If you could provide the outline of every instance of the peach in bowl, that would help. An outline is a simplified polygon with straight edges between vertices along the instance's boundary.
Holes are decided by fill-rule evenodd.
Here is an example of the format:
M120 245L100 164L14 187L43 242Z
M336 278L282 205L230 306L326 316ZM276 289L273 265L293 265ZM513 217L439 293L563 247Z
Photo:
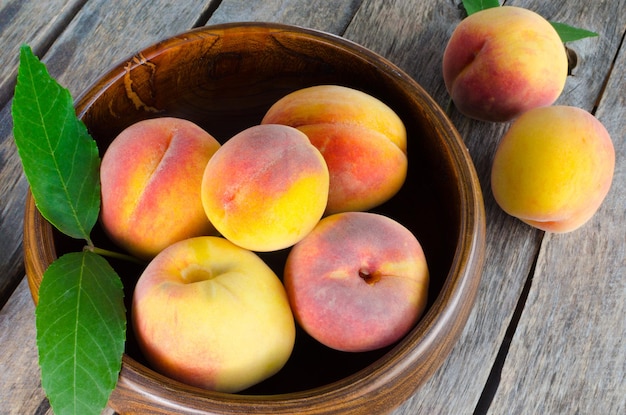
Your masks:
M367 211L392 218L407 228L420 243L428 265L429 280L423 313L404 336L383 347L359 352L343 352L321 344L296 324L294 348L283 367L267 379L236 392L221 392L190 385L160 373L148 362L130 326L119 381L108 402L117 413L184 414L289 414L305 412L311 414L360 413L364 404L375 413L389 412L411 396L443 363L462 331L471 310L480 278L484 258L485 217L481 190L472 161L457 131L433 99L412 79L392 63L361 46L331 34L287 25L258 23L234 23L196 29L157 43L114 67L76 101L77 114L87 126L102 155L120 132L139 121L164 117L188 119L209 133L222 145L238 133L259 124L275 102L293 92L318 85L335 85L359 90L383 102L397 114L406 127L407 176L395 195ZM29 193L26 206L24 236L25 262L30 289L35 302L44 270L61 254L82 249L81 244L58 233L38 212ZM129 314L136 282L144 267L115 260L110 261L124 283ZM289 248L256 253L281 280ZM100 247L118 249L99 224L91 236Z

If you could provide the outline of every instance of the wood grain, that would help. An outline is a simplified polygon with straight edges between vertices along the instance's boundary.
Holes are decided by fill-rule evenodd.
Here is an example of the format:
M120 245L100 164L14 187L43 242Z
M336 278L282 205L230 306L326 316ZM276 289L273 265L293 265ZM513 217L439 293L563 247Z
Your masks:
M6 105L0 111L0 236L0 286L0 308L4 305L15 288L24 275L24 270L22 250L22 232L25 197L27 185L13 139L12 132L12 122L10 114L10 106Z
M2 402L2 412L10 414L32 414L38 410L45 409L49 406L41 386L35 341L36 337L34 314L34 306L25 280L22 280L14 294L7 303L0 311L0 342L3 346L0 352L2 367L0 371L0 402Z
M589 11L587 2L579 8L551 2L558 12L555 17L579 27L589 27L600 33L600 38L572 44L579 56L576 79L569 79L568 92L561 102L591 110L597 105L596 115L612 136L616 152L616 168L612 188L599 211L590 222L578 230L568 234L547 234L542 245L528 298L502 372L502 381L489 413L498 414L552 413L611 414L626 413L626 278L626 151L626 77L626 56L623 45L618 42L626 30L626 13L621 5L613 3L597 4ZM608 77L608 83L603 92L602 84ZM613 68L609 63L617 56ZM597 66L608 69L596 71Z
M18 0L0 2L0 46L0 61L4 64L0 65L0 105L4 105L12 96L15 81L17 65L19 60L19 49L22 44L28 44L37 55L43 53L55 39L82 6L85 0L54 0L42 2L34 2Z
M290 24L324 31L341 35L351 20L353 15L363 1L359 0L342 0L339 8L337 0L324 0L312 1L308 0L270 1L257 2L246 0L230 0L221 2L219 6L211 16L206 24L214 24L236 22L241 21L272 22Z

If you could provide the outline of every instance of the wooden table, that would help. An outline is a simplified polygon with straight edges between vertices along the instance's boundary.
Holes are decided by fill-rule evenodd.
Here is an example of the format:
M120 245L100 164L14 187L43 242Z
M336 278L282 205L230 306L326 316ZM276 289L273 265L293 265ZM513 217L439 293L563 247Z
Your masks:
M475 306L460 340L440 370L404 404L394 414L626 414L626 42L626 1L553 0L549 2L528 0L506 3L529 8L549 19L595 31L601 36L567 44L577 58L559 103L581 107L597 115L614 139L617 161L613 186L599 213L584 227L567 235L539 232L504 214L495 203L489 187L490 164L497 141L509 125L472 121L452 110L451 117L467 144L482 182L487 214L487 261ZM445 43L464 14L458 1L359 0L191 0L176 2L161 0L47 0L0 0L0 270L0 414L52 414L41 387L35 342L34 308L24 276L22 245L23 206L27 187L13 141L10 110L20 44L29 43L55 76L75 97L113 65L157 41L197 26L233 21L271 21L299 25L334 33L356 42L388 58L421 83L443 108L449 101L442 79L441 61Z

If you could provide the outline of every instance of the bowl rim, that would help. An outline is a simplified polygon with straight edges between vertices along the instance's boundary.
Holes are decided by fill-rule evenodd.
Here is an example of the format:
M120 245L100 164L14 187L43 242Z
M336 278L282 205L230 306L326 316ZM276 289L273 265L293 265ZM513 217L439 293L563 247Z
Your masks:
M294 25L263 22L233 22L195 28L155 43L134 55L149 58L158 55L162 50L187 41L195 36L214 32L239 30L284 31L321 40L356 54L371 63L383 66L383 71L424 100L436 114L430 122L445 135L451 159L458 175L456 189L459 194L461 216L459 220L460 228L453 258L440 293L412 331L382 357L366 367L344 378L328 384L298 392L270 395L250 395L222 393L193 388L165 377L140 364L125 353L117 387L111 396L110 404L115 410L131 392L154 397L157 389L167 395L159 399L159 406L180 413L185 410L181 402L197 402L216 412L192 412L197 413L236 413L265 410L269 413L289 413L306 405L315 406L318 413L334 413L328 402L345 401L346 408L359 411L360 406L369 402L373 393L384 394L392 387L402 387L404 401L441 366L444 359L434 361L427 352L448 355L466 323L477 292L485 256L486 222L481 187L470 154L457 130L443 110L423 88L400 68L380 55L352 41L330 33ZM41 275L56 256L52 227L39 213L29 188L27 192L25 213L24 252L28 283L35 303ZM124 76L132 56L113 67L83 92L75 102L76 113L82 119L90 105L98 99L104 89ZM429 360L416 374L416 368L421 359ZM36 257L36 252L41 252L47 263L40 263ZM445 338L449 339L441 346L441 340ZM403 375L411 372L410 379ZM453 330L443 330L447 325ZM394 402L394 407L402 402ZM275 410L280 403L280 411Z

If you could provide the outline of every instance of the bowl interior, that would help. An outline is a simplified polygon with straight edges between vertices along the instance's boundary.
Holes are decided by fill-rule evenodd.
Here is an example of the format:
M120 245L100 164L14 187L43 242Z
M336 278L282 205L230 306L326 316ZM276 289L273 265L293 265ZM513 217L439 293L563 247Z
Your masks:
M112 70L78 100L77 110L103 153L113 138L126 127L142 119L166 116L186 118L198 124L222 142L243 129L258 124L269 107L277 100L288 93L304 87L322 84L337 84L359 89L380 99L397 112L407 127L409 167L406 183L395 197L374 211L390 216L406 226L415 234L423 246L431 275L428 307L422 320L401 343L405 349L417 346L423 333L431 329L444 308L459 306L445 301L452 294L444 291L458 289L457 279L471 278L477 281L475 263L468 266L467 256L475 255L467 241L482 242L475 235L481 233L479 216L482 200L473 180L473 170L456 132L437 106L417 84L384 59L352 43L330 35L278 25L251 24L247 25L224 25L191 31L150 47ZM354 375L384 358L392 362L397 345L369 353L343 353L326 348L299 331L294 352L286 366L277 375L245 391L241 395L278 395L315 389ZM112 261L124 282L128 310L134 283L142 270L126 263ZM261 255L280 277L288 250ZM80 244L55 232L54 237L57 254L82 248ZM126 354L141 365L145 362L136 346L132 330L129 325ZM116 249L97 226L92 237L97 245ZM473 302L472 287L465 301ZM461 330L450 326L454 337Z

